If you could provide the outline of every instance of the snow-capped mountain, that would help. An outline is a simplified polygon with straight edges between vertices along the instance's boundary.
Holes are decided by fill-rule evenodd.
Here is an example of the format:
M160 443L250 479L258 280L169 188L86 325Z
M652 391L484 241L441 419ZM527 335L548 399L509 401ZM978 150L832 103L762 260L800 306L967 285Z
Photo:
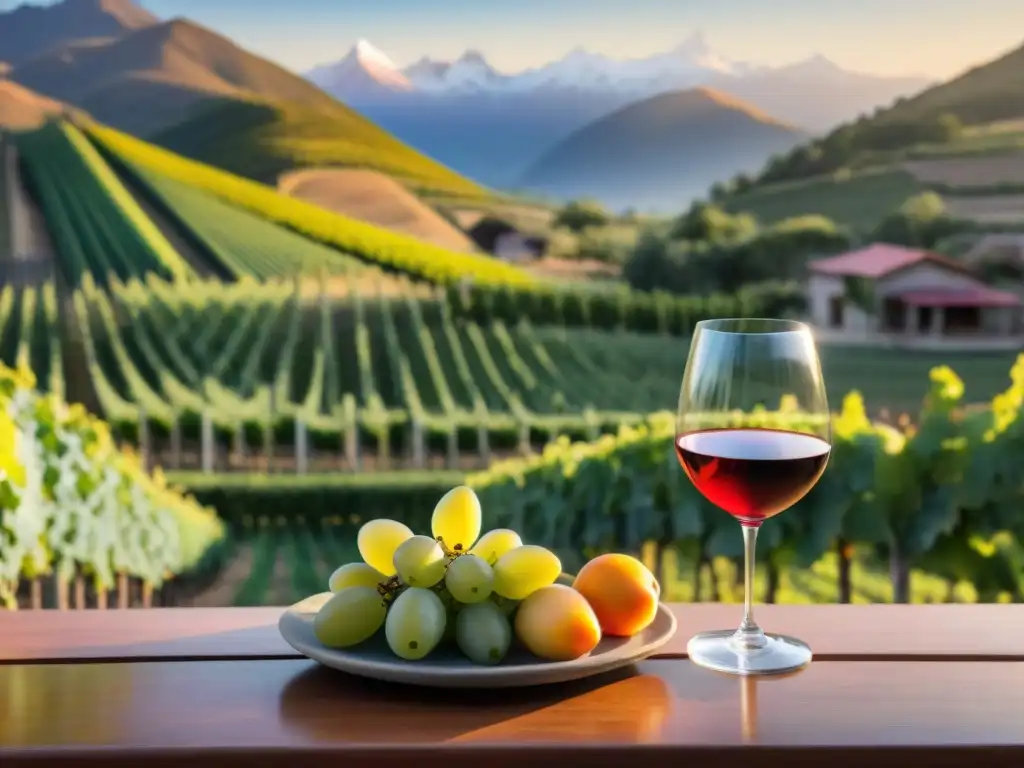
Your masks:
M716 50L699 31L669 51L639 58L620 59L579 48L548 64L512 74L498 71L479 51L470 50L451 62L424 57L403 69L366 41L359 42L342 61L307 73L309 79L404 141L472 178L496 187L514 184L526 167L570 133L629 104L661 94L705 87L726 93L778 119L817 133L927 86L924 79L882 77L846 71L821 55L782 67L759 66L731 59Z
M368 98L387 93L407 93L414 90L414 86L387 55L366 40L359 40L344 58L335 63L321 66L307 73L306 78L329 93L355 98Z
M670 51L643 58L617 59L578 48L559 60L521 74L512 81L512 87L519 91L540 88L586 90L606 90L649 93L686 88L701 84L716 75L735 75L747 70L747 65L729 60L711 47L702 33L698 32L685 42Z
M651 93L696 85L715 75L738 75L751 69L748 65L731 61L713 49L703 34L698 32L673 50L645 58L617 59L580 48L573 49L563 58L542 66L511 75L499 74L478 51L469 51L455 62L443 62L424 58L404 70L403 75L419 90L431 93L455 93L471 91L494 91L510 93L522 93L538 90L610 91Z
M469 50L454 62L438 61L424 57L401 72L413 85L417 90L429 93L488 91L503 89L510 78L498 72L479 51Z

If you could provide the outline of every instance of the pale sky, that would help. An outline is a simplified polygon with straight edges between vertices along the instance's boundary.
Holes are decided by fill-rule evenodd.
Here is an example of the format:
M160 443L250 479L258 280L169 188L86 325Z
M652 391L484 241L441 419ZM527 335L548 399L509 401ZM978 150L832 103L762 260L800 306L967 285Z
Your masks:
M700 29L716 50L732 59L770 65L790 63L820 52L846 68L867 72L948 77L1024 43L1024 0L713 0L140 0L142 4L160 17L187 16L236 40L241 45L298 72L340 58L357 39L365 37L403 66L425 55L443 59L455 58L468 48L480 49L497 68L512 72L546 63L579 46L621 58L646 56L671 49ZM0 9L16 6L16 0L0 0Z

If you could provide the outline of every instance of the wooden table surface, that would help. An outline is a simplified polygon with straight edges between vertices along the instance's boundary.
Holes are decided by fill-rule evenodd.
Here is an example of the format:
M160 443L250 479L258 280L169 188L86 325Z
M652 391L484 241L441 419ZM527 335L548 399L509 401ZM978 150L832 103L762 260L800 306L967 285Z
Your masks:
M739 620L737 605L676 605L679 633L664 653L633 668L578 683L529 690L441 691L404 687L353 678L298 657L276 634L281 609L171 609L0 614L0 766L220 766L225 765L438 768L462 760L480 761L480 768L565 766L568 759L587 766L748 766L885 766L1024 765L1024 606L763 606L757 612L764 627L806 638L815 650L817 660L805 671L778 678L737 678L700 669L685 658L685 642L694 631L731 626Z

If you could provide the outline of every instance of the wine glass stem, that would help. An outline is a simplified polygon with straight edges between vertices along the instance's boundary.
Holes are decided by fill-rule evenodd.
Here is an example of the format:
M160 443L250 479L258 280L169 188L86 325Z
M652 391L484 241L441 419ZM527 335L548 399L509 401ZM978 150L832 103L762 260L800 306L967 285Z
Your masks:
M742 525L744 544L744 619L733 637L734 642L744 650L754 650L764 647L768 642L763 632L754 619L753 610L754 583L756 548L756 542L759 526Z

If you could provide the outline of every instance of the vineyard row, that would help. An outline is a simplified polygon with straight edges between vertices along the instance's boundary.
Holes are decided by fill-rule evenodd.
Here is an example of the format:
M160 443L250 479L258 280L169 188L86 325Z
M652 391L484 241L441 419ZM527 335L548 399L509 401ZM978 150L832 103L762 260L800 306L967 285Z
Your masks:
M362 296L305 298L297 291L220 292L201 302L180 300L187 292L168 284L133 284L105 292L87 281L68 301L75 334L63 343L80 346L87 371L75 380L92 382L91 394L77 389L72 399L95 399L103 413L125 436L141 439L140 422L144 417L150 437L171 437L173 428L185 440L201 440L204 416L218 439L257 448L294 442L299 422L312 445L340 449L348 435L384 455L419 433L426 450L453 451L542 443L557 433L591 434L642 418L642 414L673 399L681 357L665 358L665 338L493 323L487 326L452 319L447 303L406 294L398 298ZM28 333L25 307L29 293L8 291L9 301L0 307L5 337L12 345ZM32 361L38 371L51 371L53 367Z

